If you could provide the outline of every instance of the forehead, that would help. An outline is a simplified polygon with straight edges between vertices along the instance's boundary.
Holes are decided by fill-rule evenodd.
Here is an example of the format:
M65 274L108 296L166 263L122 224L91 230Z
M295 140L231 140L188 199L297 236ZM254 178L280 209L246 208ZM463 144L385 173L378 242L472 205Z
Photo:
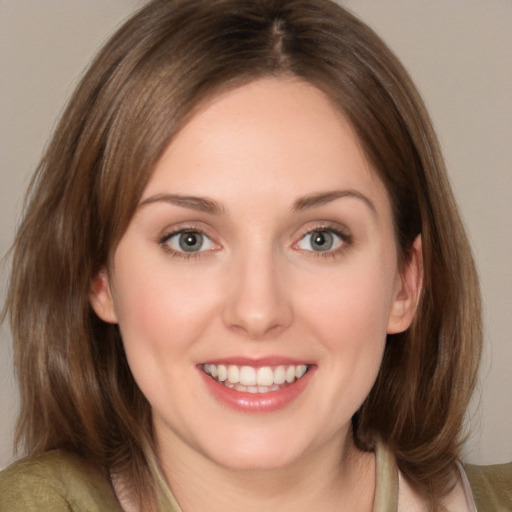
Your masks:
M222 93L200 107L172 140L157 165L142 198L161 193L173 193L211 196L222 199L276 195L289 198L334 189L363 189L368 193L387 196L379 179L369 165L358 139L349 122L321 90L308 83L292 79L264 78Z

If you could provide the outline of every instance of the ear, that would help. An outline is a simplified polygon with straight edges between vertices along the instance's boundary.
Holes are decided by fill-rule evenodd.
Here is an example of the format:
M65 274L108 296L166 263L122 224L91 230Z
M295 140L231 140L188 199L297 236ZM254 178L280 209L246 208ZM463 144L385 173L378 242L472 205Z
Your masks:
M402 270L398 280L394 298L388 322L387 331L388 334L394 334L405 331L411 324L419 302L422 290L423 280L423 265L422 244L421 235L418 235L413 244L410 252L409 259Z
M101 320L110 323L116 323L118 322L111 290L107 269L102 269L92 278L89 296L89 300L92 307Z

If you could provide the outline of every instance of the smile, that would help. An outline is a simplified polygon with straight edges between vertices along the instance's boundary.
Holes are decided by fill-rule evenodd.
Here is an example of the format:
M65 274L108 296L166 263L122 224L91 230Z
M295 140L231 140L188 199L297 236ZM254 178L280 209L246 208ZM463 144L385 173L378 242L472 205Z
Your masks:
M307 373L309 366L304 364L296 365L289 365L267 366L258 367L233 365L215 364L203 364L202 369L205 374L211 377L220 384L236 391L262 394L281 390L300 379Z

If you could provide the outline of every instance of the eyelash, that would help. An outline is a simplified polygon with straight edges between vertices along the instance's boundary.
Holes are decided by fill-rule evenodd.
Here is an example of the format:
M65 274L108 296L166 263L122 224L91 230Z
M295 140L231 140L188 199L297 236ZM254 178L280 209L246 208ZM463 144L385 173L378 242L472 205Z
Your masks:
M181 228L166 234L162 237L158 241L163 250L172 257L180 258L186 260L194 259L203 256L205 252L212 252L214 249L201 250L192 252L182 251L174 249L169 245L169 241L174 237L178 235L183 235L188 233L201 236L207 238L211 244L216 245L211 239L203 230L191 227L189 228Z
M308 230L303 234L301 236L299 240L293 244L293 247L302 250L297 246L300 242L304 241L307 236L316 233L328 233L333 235L339 239L340 246L334 249L328 249L324 251L317 251L304 249L304 252L308 253L308 257L334 258L342 254L352 245L353 241L352 235L348 231L327 225L319 225Z
M306 253L311 257L334 258L346 251L353 242L351 234L346 231L326 225L318 225L302 234L298 241L293 243L292 248L300 250ZM160 238L158 242L165 252L171 256L187 260L203 257L205 253L213 251L216 249L209 249L190 252L173 249L169 244L170 239L178 235L183 235L189 233L202 236L209 240L212 245L216 245L208 235L201 229L191 227L178 229L166 234ZM334 249L328 249L324 251L317 251L305 249L301 249L298 244L304 241L306 237L315 233L329 233L339 239L340 246Z

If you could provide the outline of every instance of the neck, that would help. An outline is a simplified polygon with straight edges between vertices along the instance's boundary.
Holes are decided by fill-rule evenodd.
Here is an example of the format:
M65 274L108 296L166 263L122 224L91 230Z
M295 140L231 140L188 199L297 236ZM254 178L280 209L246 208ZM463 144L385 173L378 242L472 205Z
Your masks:
M172 456L166 458L167 451L159 449L159 456L164 474L183 512L194 512L203 510L228 512L243 510L248 512L259 511L263 507L283 511L298 512L314 510L331 511L339 510L342 503L344 510L367 512L372 510L375 486L375 460L373 454L361 452L354 445L350 431L343 440L333 439L288 466L273 469L240 471L220 466L209 460L195 456L181 457L173 450Z

